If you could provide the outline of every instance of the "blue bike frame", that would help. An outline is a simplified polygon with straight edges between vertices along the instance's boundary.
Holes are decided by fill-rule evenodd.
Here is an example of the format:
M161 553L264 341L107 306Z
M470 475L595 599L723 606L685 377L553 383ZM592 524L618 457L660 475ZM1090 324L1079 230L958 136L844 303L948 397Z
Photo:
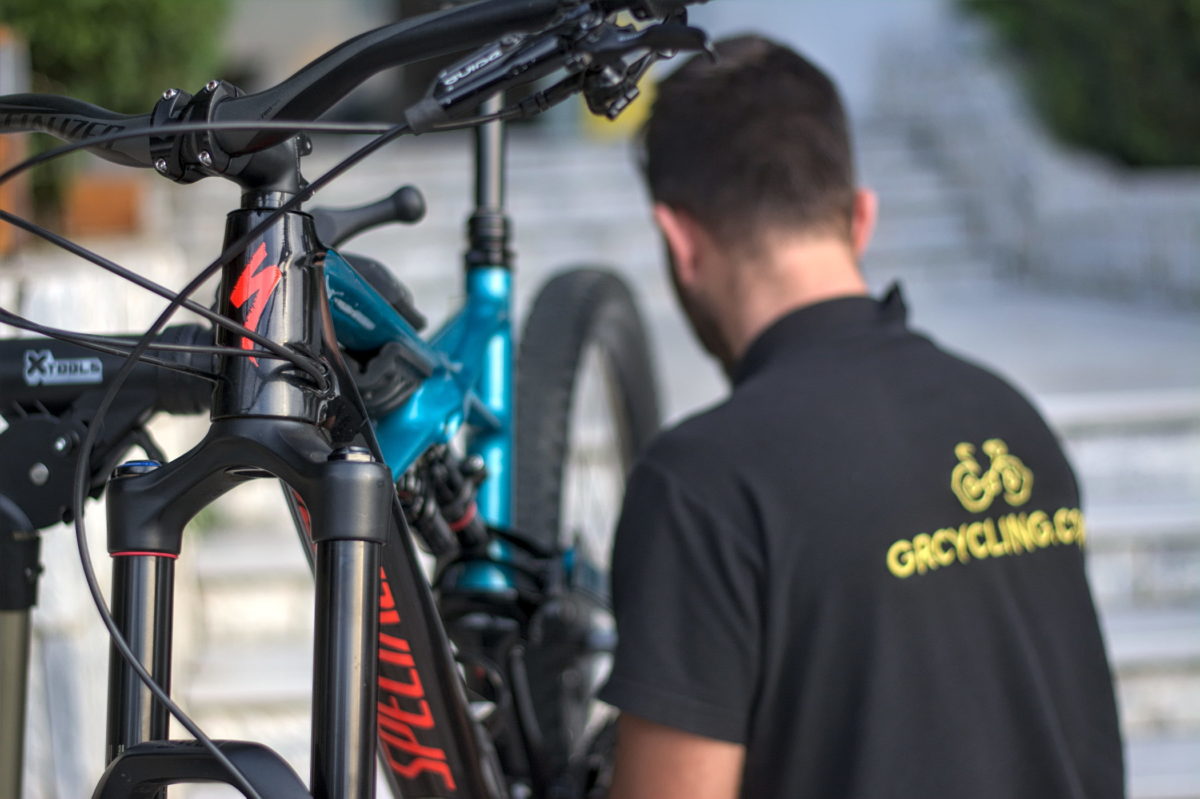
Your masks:
M325 264L326 286L338 339L350 349L371 350L390 342L400 343L410 364L427 377L401 407L376 421L376 435L394 479L399 479L429 447L448 443L466 426L469 451L482 457L489 473L477 498L478 513L489 526L506 530L512 526L514 442L513 431L514 355L512 321L512 272L504 267L475 267L467 272L465 301L462 307L427 341L334 251L328 251ZM474 562L465 572L458 587L480 590L503 590L513 586L504 564L507 547L494 541L490 553L496 562Z

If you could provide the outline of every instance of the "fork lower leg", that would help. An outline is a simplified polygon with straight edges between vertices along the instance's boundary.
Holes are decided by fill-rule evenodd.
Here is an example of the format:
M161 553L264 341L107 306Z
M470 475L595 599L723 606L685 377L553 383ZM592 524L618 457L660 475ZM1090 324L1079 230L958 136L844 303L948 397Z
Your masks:
M390 505L393 491L388 467L372 459L367 450L348 448L333 452L315 499L313 537L316 548L316 609L314 651L313 750L311 786L315 799L371 799L374 795L374 765L376 746L376 701L377 664L380 549L390 522Z

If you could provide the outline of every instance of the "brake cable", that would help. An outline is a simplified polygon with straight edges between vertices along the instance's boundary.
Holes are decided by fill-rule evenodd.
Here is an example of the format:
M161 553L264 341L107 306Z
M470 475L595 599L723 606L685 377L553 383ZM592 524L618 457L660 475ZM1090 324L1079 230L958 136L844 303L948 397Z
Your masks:
M84 513L90 457L96 442L99 424L89 426L80 447L75 476L74 519L77 547L88 588L117 651L155 698L207 749L237 783L237 787L252 799L262 799L243 774L219 749L153 678L133 652L118 629L100 589L88 549ZM271 227L286 213L294 209L334 179L389 142L408 131L407 125L398 125L358 149L267 216L228 247L172 300L134 347L129 358L116 375L96 410L95 419L103 419L141 356L151 347L154 338L186 300L229 260L240 252L256 237Z
M216 259L178 293L163 289L169 300L168 305L135 344L101 400L94 417L97 423L88 426L76 463L75 488L73 503L76 540L86 583L116 650L158 701L203 745L231 776L239 790L252 799L262 799L246 777L219 749L153 678L132 651L117 627L99 586L88 549L84 512L87 496L89 461L94 450L100 425L136 365L154 345L154 338L181 307L190 307L190 297L230 259L237 256L253 239L275 224L284 214L295 209L326 185L389 142L406 133L474 126L488 120L487 116L454 120L446 111L455 103L450 103L436 114L422 114L411 109L413 122L394 126L351 154L310 184L300 187L298 192L222 251ZM663 23L631 36L623 43L610 42L608 48L598 48L590 57L567 59L561 65L579 74L598 64L602 69L613 66L614 61L620 61L623 68L617 75L616 86L623 88L632 75L640 76L658 54L651 51L652 59L642 58L629 65L622 59L626 53L647 47L651 43L649 33L663 27ZM29 159L0 175L0 183L35 165L71 151L88 148L104 142L135 138L150 133L162 133L162 128L155 130L122 131L63 146ZM333 126L308 123L299 124L274 122L228 123L207 120L195 124L194 131L266 129L293 131L328 129ZM536 95L542 102L566 96L564 87L589 89L588 79L570 75L556 87ZM242 327L243 335L271 350L280 349L279 355L308 371L299 359L306 357L270 341L264 340ZM607 114L614 115L624 108L631 98L626 91L599 98ZM19 225L53 242L56 235L5 212L1 218ZM526 65L516 73L502 74L499 81L519 85L539 76L531 73ZM105 268L120 267L82 248L66 247L71 251ZM540 108L540 102L526 102L491 118L506 118ZM679 37L680 49L703 49L707 40L696 30L689 41ZM191 130L189 122L171 125L173 135ZM592 86L612 88L611 77L603 82L593 79ZM212 322L228 327L234 322L218 315ZM320 371L315 376L320 391L328 382ZM656 2L665 7L671 0L643 0L643 5L648 7ZM496 57L474 71L480 71L500 57ZM547 31L537 35L546 43ZM373 450L378 450L378 442L371 441ZM506 87L493 88L493 95ZM539 74L550 74L552 68Z

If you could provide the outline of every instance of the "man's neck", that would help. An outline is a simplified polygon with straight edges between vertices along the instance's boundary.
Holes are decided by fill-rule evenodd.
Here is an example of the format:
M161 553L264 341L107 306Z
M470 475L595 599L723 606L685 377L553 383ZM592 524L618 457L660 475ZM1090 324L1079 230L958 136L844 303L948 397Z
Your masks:
M831 299L867 295L868 289L849 246L841 240L804 238L776 244L758 263L741 264L735 271L737 279L730 296L725 333L734 362L740 359L752 342L773 323L795 310Z

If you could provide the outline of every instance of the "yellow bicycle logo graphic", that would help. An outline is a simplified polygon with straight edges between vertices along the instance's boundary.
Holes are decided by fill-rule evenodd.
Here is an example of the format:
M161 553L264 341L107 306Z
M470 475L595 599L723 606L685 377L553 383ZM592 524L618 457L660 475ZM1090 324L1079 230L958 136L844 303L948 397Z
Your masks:
M1023 504L1030 498L1033 484L1033 474L1018 457L1009 453L1006 443L999 439L990 439L982 445L983 452L990 458L990 466L985 472L975 457L975 445L964 442L955 446L955 454L959 461L952 471L951 488L966 510L980 513L990 507L996 497L1002 493L1008 504L1015 507Z

